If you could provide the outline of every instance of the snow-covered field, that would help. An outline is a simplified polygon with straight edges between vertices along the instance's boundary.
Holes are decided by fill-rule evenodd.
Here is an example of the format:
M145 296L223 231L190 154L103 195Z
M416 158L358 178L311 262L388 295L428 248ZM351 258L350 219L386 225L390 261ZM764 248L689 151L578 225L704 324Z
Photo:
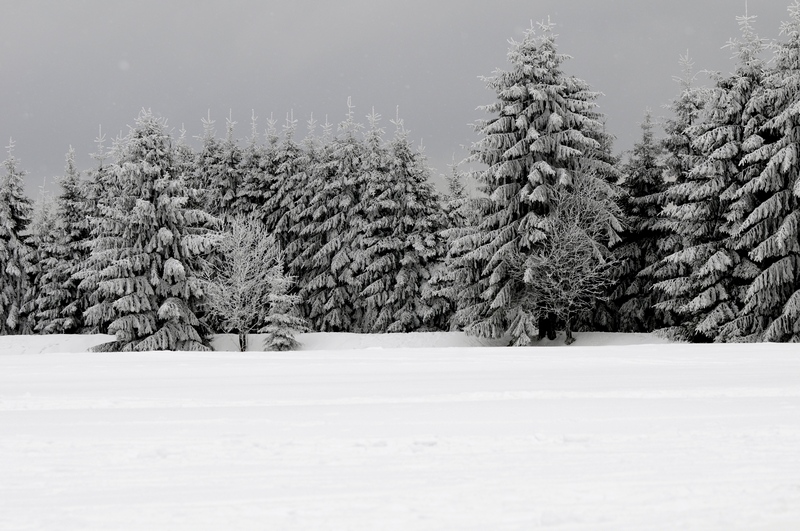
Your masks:
M367 337L314 334L303 337L308 350L286 353L247 352L104 354L79 352L102 337L0 337L0 529L97 530L303 529L386 530L492 530L549 528L596 530L699 529L800 530L800 348L796 345L671 345L650 336L579 335L573 347L484 348L458 334Z

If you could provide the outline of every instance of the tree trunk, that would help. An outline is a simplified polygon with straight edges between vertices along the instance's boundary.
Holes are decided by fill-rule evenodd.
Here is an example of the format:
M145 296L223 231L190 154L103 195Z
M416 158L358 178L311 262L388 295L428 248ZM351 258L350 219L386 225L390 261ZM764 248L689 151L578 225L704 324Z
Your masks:
M556 339L557 335L556 326L557 322L557 318L556 314L552 312L548 312L547 314L539 317L538 322L538 339L541 340L546 336L548 339L552 340Z
M572 334L570 321L572 320L568 317L565 321L565 336L566 334L565 344L570 345L575 342L575 340Z
M239 331L238 336L239 343L239 347L241 352L246 352L247 350L247 333L242 331Z

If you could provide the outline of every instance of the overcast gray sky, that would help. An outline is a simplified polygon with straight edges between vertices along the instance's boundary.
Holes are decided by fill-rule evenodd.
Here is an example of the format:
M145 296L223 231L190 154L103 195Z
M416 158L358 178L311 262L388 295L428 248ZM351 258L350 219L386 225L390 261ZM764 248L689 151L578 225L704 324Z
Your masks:
M337 0L115 1L105 0L0 0L2 19L0 34L0 138L4 147L13 136L31 194L45 180L62 173L67 148L74 145L80 169L88 169L99 125L111 138L131 124L143 106L165 117L177 131L184 123L190 137L202 134L201 118L210 110L222 135L226 116L232 111L239 137L248 136L251 110L255 110L263 129L270 113L282 120L290 109L302 122L311 115L337 123L345 117L347 96L351 96L359 119L375 107L388 131L397 106L415 142L422 140L431 165L442 174L454 155L458 161L467 154L460 147L476 139L469 124L484 116L476 107L493 101L494 96L477 77L505 65L509 38L519 38L530 23L550 17L556 24L559 50L575 57L564 68L606 95L599 101L619 152L633 146L645 107L664 117L663 105L676 95L679 56L688 50L698 69L732 71L731 52L721 47L739 32L735 17L744 13L746 0ZM755 27L763 37L778 38L780 21L787 19L788 0L749 0L749 14L758 16Z

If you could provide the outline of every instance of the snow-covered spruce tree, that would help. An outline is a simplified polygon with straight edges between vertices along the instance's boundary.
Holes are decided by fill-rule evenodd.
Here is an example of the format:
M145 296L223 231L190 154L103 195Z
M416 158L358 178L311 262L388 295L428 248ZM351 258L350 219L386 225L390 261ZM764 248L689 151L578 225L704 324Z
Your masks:
M530 254L548 238L548 219L559 190L573 185L576 174L582 171L592 178L614 170L599 154L604 134L601 116L596 109L597 93L591 91L586 82L565 74L560 67L567 57L557 51L552 25L542 23L540 35L530 28L521 42L513 42L508 58L512 68L486 79L488 86L497 93L498 101L483 108L494 117L478 123L477 129L483 138L474 145L471 160L489 167L475 174L486 197L479 202L480 220L474 229L454 243L455 252L460 255L456 269L462 289L457 318L468 333L486 337L500 337L509 333L516 344L525 340L522 330L532 328L532 319L548 316L546 308L532 309L521 306L516 296L527 288L513 270L511 261Z
M56 239L56 223L55 202L42 185L39 197L34 201L31 219L24 237L28 253L25 259L27 269L28 283L27 291L24 297L25 301L21 309L21 315L27 325L29 332L35 332L39 326L39 322L37 318L36 303L40 296L43 283L43 277L46 271L46 263L50 255L50 250Z
M393 332L431 329L431 323L425 321L425 316L431 314L429 307L423 296L435 266L442 262L447 252L447 239L443 232L448 226L447 215L442 206L441 199L430 179L430 171L422 151L413 149L402 122L398 122L395 136L391 144L391 155L389 170L390 184L399 189L397 193L400 208L397 226L405 233L405 243L399 262L400 266L395 278L396 283L392 302L399 308L394 315L394 321L387 330Z
M357 134L363 126L354 121L352 104L348 98L348 112L346 120L339 125L340 133L330 141L329 152L324 155L323 162L315 171L317 191L309 208L313 215L312 221L304 232L315 251L306 262L309 266L306 282L302 285L300 294L307 309L306 315L314 331L352 332L361 321L360 310L355 301L360 292L357 288L353 260L356 236L364 220L360 194L363 189L362 161L364 154L364 146Z
M443 208L447 217L449 227L462 227L466 225L470 219L470 204L465 181L465 176L460 170L457 163L454 160L450 166L450 173L444 177L447 184L447 194L443 199Z
M664 127L666 136L663 142L666 155L665 159L666 173L665 178L670 185L665 198L668 201L680 196L680 188L674 189L688 180L689 173L697 163L700 156L693 144L694 139L692 126L701 122L703 109L709 94L708 88L695 85L697 74L694 70L694 63L688 54L679 57L679 61L682 71L682 77L673 78L680 86L679 96L666 107L672 111L672 117L666 120Z
M281 227L285 227L287 240L283 249L288 272L296 281L294 290L305 283L311 266L307 261L319 250L318 244L320 240L318 236L309 236L309 229L313 227L314 215L312 208L316 194L321 189L323 182L319 177L328 173L323 169L323 155L326 151L315 134L317 123L312 114L307 123L307 133L294 161L285 166L286 171L293 174L293 180L298 189L293 203L286 206L285 214L280 223ZM324 129L329 132L331 127L327 124Z
M220 193L214 189L219 185L214 182L217 176L211 172L216 172L221 160L221 142L216 136L215 121L211 119L210 110L208 116L201 119L203 133L201 137L197 137L201 142L200 150L196 154L196 158L191 181L194 186L203 191L202 207L212 213L221 209Z
M201 183L196 182L197 174L196 169L197 155L187 141L187 131L182 125L174 147L174 155L175 173L182 181L185 188L191 195L190 199L186 204L192 208L203 208L205 199L204 191Z
M224 220L237 216L236 207L238 193L243 180L241 164L242 158L242 152L233 136L233 130L236 124L230 117L226 121L226 137L223 142L215 138L214 121L209 117L203 119L204 133L202 139L202 147L197 156L196 173L192 181L203 188L205 199L205 210L212 215Z
M383 138L384 130L379 126L380 116L374 109L367 117L369 127L363 138L360 172L364 175L358 186L358 208L360 216L353 218L348 238L353 240L352 263L355 293L354 302L357 306L360 319L353 325L353 331L364 332L385 332L392 319L393 309L388 301L395 270L398 266L396 253L403 245L403 237L396 238L393 225L398 222L396 215L399 206L390 193L389 170L391 156Z
M270 280L271 291L268 297L269 307L266 320L266 324L259 332L266 334L263 343L263 348L268 351L280 351L297 350L300 345L296 338L296 334L309 330L306 320L298 314L300 299L299 295L289 293L294 281L290 276L285 274L282 257L273 268Z
M266 226L269 233L273 232L278 219L280 219L281 185L277 175L277 154L280 142L280 136L277 129L277 120L271 116L267 121L266 144L257 147L252 142L243 161L243 169L244 181L239 196Z
M31 332L29 325L21 314L29 288L29 280L26 272L29 267L28 260L32 253L24 240L24 235L31 220L32 202L24 193L22 180L25 174L18 166L20 161L13 155L14 141L10 140L7 150L8 155L3 164L5 171L0 180L0 335L22 334Z
M690 172L702 160L699 151L693 144L697 131L691 127L700 123L702 110L709 93L706 88L695 86L694 64L687 54L679 58L684 75L675 79L680 85L680 95L668 106L674 115L665 122L664 129L667 135L663 142L665 150L665 190L651 196L642 198L643 202L660 204L662 208L658 218L653 221L651 227L658 235L658 253L665 257L695 244L696 240L692 235L702 231L699 220L692 220L682 206L690 202L689 193L693 185L686 182L690 180ZM656 283L689 275L692 269L686 262L661 260L643 269L640 275ZM668 328L663 329L667 335L674 333L680 338L682 329L673 327L680 322L679 308L688 302L687 297L677 297L661 292L654 295L660 299L669 299L658 303L664 323Z
M365 138L366 157L364 171L367 177L361 199L364 209L365 224L359 234L357 244L358 250L354 258L357 282L363 307L362 320L357 330L368 332L407 332L422 328L425 305L422 299L422 288L430 277L430 271L434 264L441 259L445 251L444 241L440 234L446 222L438 197L429 179L429 171L421 154L410 145L407 132L399 118L394 121L396 132L390 146L385 146L381 138L382 132L378 125L379 116L373 111L369 118L370 129Z
M105 150L106 138L101 129L95 140L98 149L91 155L97 164L87 172L86 178L80 184L82 201L79 208L84 214L84 218L80 220L78 228L83 237L76 244L83 257L72 274L70 281L77 284L78 298L74 301L73 306L65 309L65 313L76 316L82 323L81 333L106 333L110 319L102 319L91 325L86 322L85 313L92 306L103 305L104 309L99 313L112 316L110 302L101 296L99 288L101 273L109 264L109 253L92 252L104 228L103 207L109 204L118 193L117 182L113 177L110 164L105 161L117 154L121 139L115 139L109 152ZM106 240L106 245L110 244L110 240Z
M215 239L209 232L217 220L207 213L186 207L189 197L185 187L186 179L175 174L174 148L164 120L143 109L120 146L116 161L109 168L110 179L114 184L114 195L105 197L92 251L107 265L99 272L98 302L84 313L88 324L96 326L109 321L108 333L116 335L116 340L99 346L97 350L114 351L181 350L207 350L206 329L200 318L204 296L198 273L202 258L213 249Z
M259 330L269 334L264 346L267 350L286 350L288 346L295 347L294 334L305 330L304 321L295 315L298 298L288 294L292 279L283 272L283 257L277 242L260 221L242 218L233 218L220 239L217 249L219 259L211 261L204 279L204 285L208 301L207 306L209 313L217 319L225 332L234 332L238 334L240 351L247 351L247 335Z
M318 254L327 243L329 234L321 225L328 222L326 187L331 183L331 163L333 159L333 125L326 119L318 142L310 132L304 142L304 152L308 158L306 169L308 181L305 187L307 196L293 207L292 216L296 221L291 231L294 237L287 249L288 269L296 279L296 284L300 290L302 313L309 321L312 330L317 330L316 320L312 318L312 307L305 299L309 292L307 286L323 274L330 264L317 262ZM328 225L328 229L334 228Z
M525 287L511 296L521 315L544 311L565 324L567 345L573 342L572 325L582 313L595 313L598 302L607 296L609 286L615 281L613 272L617 261L603 241L607 241L609 230L618 230L622 212L615 200L616 190L602 179L597 178L588 173L575 173L572 185L553 189L553 205L545 223L546 238L535 245L532 252L518 253L508 259L512 275ZM530 343L532 336L529 322L521 318L516 321L512 335L517 338L516 343L522 345Z
M754 136L745 140L747 153L742 160L742 165L762 166L761 171L744 184L737 194L737 198L746 199L735 206L736 215L744 220L735 227L733 237L737 250L747 252L749 257L758 264L760 272L749 286L744 297L745 303L737 318L726 326L725 334L732 339L800 342L800 2L795 1L789 8L790 20L780 28L786 40L774 46L774 64L764 78L764 88L748 104L747 111L750 116L763 116L766 120Z
M218 189L225 189L220 207L222 215L218 216L223 220L231 216L237 216L246 215L246 212L242 211L239 195L244 179L244 158L243 151L234 137L234 130L237 123L229 116L226 120L226 134L225 139L221 144L222 165L218 169L221 173L216 176L222 180L217 183Z
M467 194L464 182L465 176L454 161L450 168L450 174L446 176L448 191L442 202L446 222L446 226L439 232L446 245L445 256L431 267L431 279L423 286L422 298L424 302L423 315L423 325L425 329L446 331L456 328L454 318L457 306L459 286L454 265L457 258L453 251L453 241L467 234L467 228L477 222L472 212L470 197Z
M305 165L306 159L303 155L301 146L294 139L297 123L292 114L288 114L283 129L282 137L274 152L273 164L275 169L276 191L273 198L268 201L269 218L265 219L265 223L283 250L287 249L297 235L292 232L297 223L293 216L294 208L300 201L307 200L308 196L307 188L308 183Z
M241 151L241 159L239 163L239 169L241 178L231 212L235 212L238 216L248 216L259 210L265 201L264 192L264 181L263 170L265 163L265 151L263 146L259 143L258 122L254 111L251 112L251 133L246 145Z
M663 146L654 136L651 115L648 110L641 125L643 137L634 145L631 155L620 170L623 179L619 183L623 193L621 204L626 224L625 229L621 234L622 242L614 251L618 264L618 281L611 298L619 309L618 330L625 332L649 332L661 327L662 319L654 306L658 301L652 288L652 279L639 273L664 257L659 253L658 240L661 234L652 227L662 208L655 199L659 193L664 191L663 166L662 162Z
M750 100L761 91L764 66L760 56L765 44L752 31L749 18L740 19L744 40L730 43L736 48L738 63L735 73L727 77L718 76L714 87L708 92L700 122L689 127L687 133L693 139L692 148L698 155L684 182L672 188L672 195L680 199L665 208L664 215L673 220L672 229L684 242L683 248L663 259L681 273L654 286L668 298L658 305L680 314L680 324L669 332L675 337L696 341L707 341L716 339L722 325L734 319L742 305L744 288L755 276L757 268L749 259L735 251L728 238L734 229L735 215L731 216L731 206L740 189L758 170L753 166L742 162L746 140L762 120L747 111Z
M45 254L42 263L42 273L39 293L35 303L36 326L35 330L42 333L77 333L83 328L84 299L79 296L77 279L73 277L87 257L88 249L82 244L89 236L89 227L85 220L91 213L86 211L86 202L80 176L75 166L74 151L71 147L66 157L65 172L59 183L61 190L55 201L54 239L42 248Z

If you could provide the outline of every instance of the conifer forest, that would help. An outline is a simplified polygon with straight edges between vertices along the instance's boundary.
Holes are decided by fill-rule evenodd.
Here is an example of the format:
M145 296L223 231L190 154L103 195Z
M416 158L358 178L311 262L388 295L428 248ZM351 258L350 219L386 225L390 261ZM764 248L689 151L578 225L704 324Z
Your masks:
M616 155L591 83L564 72L567 60L549 23L534 25L508 51L508 65L485 78L487 101L469 157L446 175L447 190L437 190L422 151L411 142L401 116L383 117L374 111L359 119L351 103L338 124L289 114L284 121L253 119L244 135L231 117L223 122L205 118L195 147L156 113L143 109L124 137L97 137L93 168L78 172L72 150L53 199L35 201L24 193L25 170L10 141L0 177L0 334L110 334L116 339L99 347L106 351L207 350L213 333L265 333L265 349L294 349L294 334L304 331L374 333L463 330L469 334L524 346L564 329L569 343L572 331L653 332L687 342L800 342L800 4L794 3L776 41L758 36L750 17L739 18L740 33L727 44L736 61L731 73L698 76L691 58L682 58L683 73L663 124L643 110L640 138L630 152Z

